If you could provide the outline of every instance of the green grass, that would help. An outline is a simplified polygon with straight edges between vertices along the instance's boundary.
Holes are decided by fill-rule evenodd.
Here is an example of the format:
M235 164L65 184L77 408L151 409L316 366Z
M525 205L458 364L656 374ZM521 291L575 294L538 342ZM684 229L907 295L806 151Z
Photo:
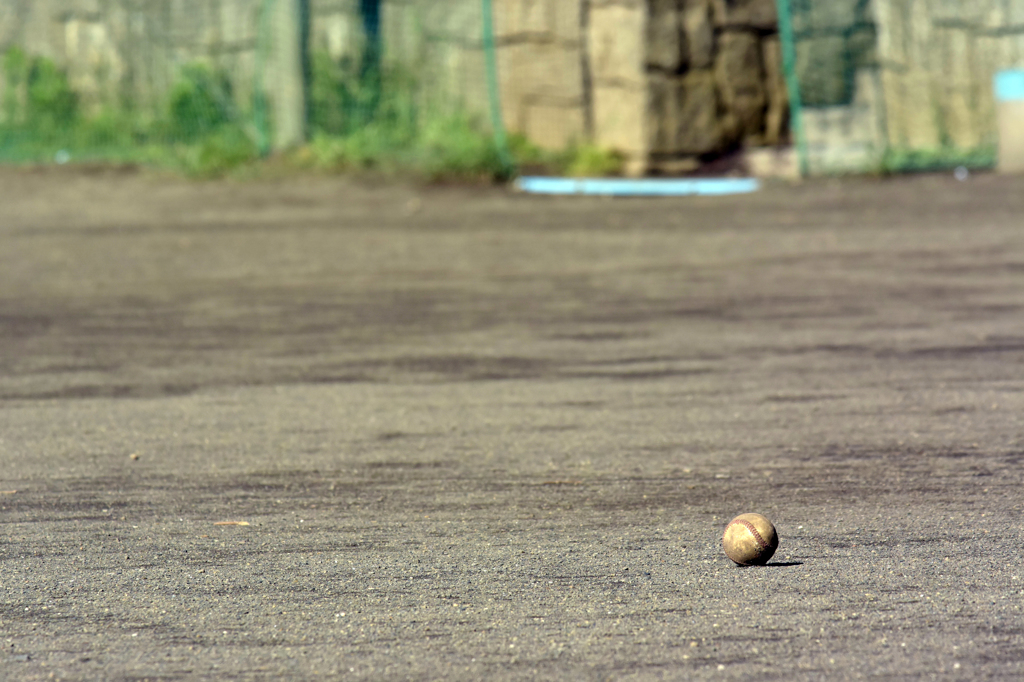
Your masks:
M509 135L510 152L517 167L529 173L577 177L601 177L621 175L625 161L621 154L589 144L571 144L560 150L544 150L538 147L521 135Z
M329 171L355 172L366 171L387 174L410 174L430 180L463 179L502 179L507 173L491 133L464 116L450 115L432 118L415 127L394 126L382 121L371 121L362 127L343 135L315 134L307 148L294 155L299 164Z
M31 57L15 47L3 55L4 89L0 98L0 161L36 164L90 162L130 163L174 171L192 177L214 177L232 174L259 175L260 166L289 167L299 170L412 176L428 180L505 181L514 173L507 160L510 155L515 166L561 175L596 176L620 174L623 160L618 155L589 145L574 145L556 152L540 150L520 136L510 136L508 155L500 150L486 121L458 111L448 103L438 107L418 88L416 78L403 71L360 70L351 63L333 61L322 52L312 54L309 109L310 142L301 149L263 163L258 141L267 139L272 131L259 128L259 102L248 109L239 105L228 76L200 62L183 66L164 103L152 111L141 111L128 101L98 109L85 107L70 86L66 74L47 58Z
M367 171L388 174L410 174L430 180L457 179L503 179L509 175L493 135L483 121L432 102L418 87L414 76L400 69L362 71L348 62L335 63L322 51L312 55L312 73L310 91L310 126L313 132L308 148L296 156L305 163L320 169L351 172Z
M239 171L251 175L262 159L257 142L270 132L257 130L254 115L238 107L229 77L201 63L184 66L159 111L141 112L128 105L86 112L68 82L66 74L45 58L30 57L17 48L8 50L3 59L5 85L0 110L0 160L17 163L107 161L160 167L198 177L221 176ZM488 129L481 122L456 112L440 113L422 103L413 78L404 73L356 73L350 64L336 64L320 52L313 59L310 99L311 140L307 148L286 156L286 161L301 168L311 167L322 170L416 175L428 179L502 179L510 175Z

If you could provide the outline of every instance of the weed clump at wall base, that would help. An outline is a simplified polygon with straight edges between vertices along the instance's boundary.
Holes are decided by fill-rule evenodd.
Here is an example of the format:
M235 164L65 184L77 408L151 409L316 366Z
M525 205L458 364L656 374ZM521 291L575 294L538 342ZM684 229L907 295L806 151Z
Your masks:
M217 131L238 118L232 98L232 86L226 75L216 73L204 64L192 64L184 67L177 81L171 89L169 100L169 119L172 137L182 142L194 142Z
M462 118L455 117L447 119L438 119L425 124L422 130L411 131L393 128L374 122L345 136L333 136L320 133L315 134L309 146L296 156L300 164L311 165L319 169L337 171L369 171L387 174L412 174L431 180L465 178L502 179L506 173L499 153L489 133L481 130Z
M243 125L245 118L236 106L231 82L225 74L216 72L205 64L192 64L183 68L169 96L167 121L163 123L168 129L168 139L172 140L173 163L190 175L209 177L222 175L237 167L251 163L259 158L259 151L253 135L246 131Z
M882 158L882 173L914 172L944 170L950 170L960 166L971 169L987 169L995 166L997 153L994 144L971 150L963 150L951 147L947 147L930 150L911 150L889 149Z
M176 157L179 165L188 174L199 177L217 177L241 166L254 162L259 156L255 142L238 125L225 125L189 145L183 145L178 149Z
M32 146L56 149L73 141L75 128L79 122L79 108L78 97L71 89L65 76L52 61L44 58L31 58L18 48L10 48L3 57L4 86L3 99L3 119L0 125L0 153L17 157L20 153L29 153Z
M620 153L590 145L571 146L566 155L565 168L565 174L572 177L601 177L621 175L624 167L624 158Z
M432 179L467 177L486 177L501 180L508 173L492 135L474 124L471 120L458 116L450 116L429 121L422 131L416 151L418 158L415 164L426 176Z
M415 77L400 69L383 69L372 63L369 68L362 68L349 59L335 62L324 52L316 52L312 60L310 123L314 134L308 149L301 157L324 169L414 174L428 179L471 178L501 179L509 175L491 131L481 122L460 111L449 103L444 105L432 101L422 91Z
M74 128L79 118L78 97L71 89L63 73L58 70L54 63L46 59L35 59L30 64L26 78L27 92L27 123L45 140L55 140L63 133Z
M541 149L521 135L514 134L509 136L509 148L517 167L527 173L575 177L605 177L621 175L624 169L625 158L618 152L598 147L591 144L572 144L564 149L554 151Z

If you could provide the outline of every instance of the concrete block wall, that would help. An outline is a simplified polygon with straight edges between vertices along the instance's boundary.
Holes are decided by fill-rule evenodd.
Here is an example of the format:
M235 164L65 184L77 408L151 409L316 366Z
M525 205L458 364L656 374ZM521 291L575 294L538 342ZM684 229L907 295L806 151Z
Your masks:
M561 148L575 141L582 142L589 137L589 96L585 70L584 32L585 4L583 0L494 0L494 22L503 119L508 130L520 133L539 146L551 149Z
M644 0L626 0L612 1L590 0L588 9L587 50L589 75L592 84L591 101L592 139L597 146L615 149L627 158L627 171L634 175L643 172L649 152L649 136L646 115L648 104L645 43L648 13Z
M996 147L997 121L992 82L993 74L1000 69L1024 68L1024 0L821 0L811 3L794 3L794 29L797 35L797 74L800 81L804 123L812 170L823 172L876 169L887 152L930 152L952 148L964 151Z
M805 4L793 3L793 28L797 37L796 54L796 70L801 89L802 115L810 170L815 173L854 172L879 169L886 150L885 107L881 91L877 51L877 26L872 0L830 0Z
M809 170L815 174L823 174L874 171L880 168L887 148L885 117L885 104L882 98L880 78L877 69L860 69L854 73L854 82L850 88L852 100L843 104L804 108L802 112L803 123L808 151Z
M96 108L130 95L142 108L160 101L172 83L181 65L200 59L212 62L230 72L250 74L239 83L250 83L254 67L257 24L257 4L251 0L30 0L1 0L0 5L0 52L17 45L30 54L47 56L66 70L71 84L86 108ZM238 92L240 98L252 93Z
M899 149L928 150L949 146L964 149L996 145L996 119L991 77L999 70L1024 67L1024 0L972 0L968 2L952 2L940 0L875 0L879 29L878 46L885 102L889 145Z

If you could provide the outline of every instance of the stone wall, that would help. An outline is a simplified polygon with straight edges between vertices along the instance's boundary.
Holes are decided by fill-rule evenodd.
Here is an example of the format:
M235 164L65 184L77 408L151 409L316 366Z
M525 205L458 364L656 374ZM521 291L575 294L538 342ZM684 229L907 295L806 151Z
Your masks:
M775 144L785 137L787 104L781 72L774 0L493 0L500 93L505 126L543 147L555 149L586 141L625 153L631 172L686 170L704 158L747 144ZM0 51L16 45L30 53L50 57L62 67L87 108L131 98L139 107L159 106L182 66L198 60L207 62L232 75L238 102L251 102L256 74L274 94L273 56L260 25L261 0L0 0ZM483 46L483 20L480 0L381 0L380 37L384 63L404 69L421 80L432 104L468 110L486 120L488 109L487 74ZM367 43L359 0L311 0L311 44L337 61L359 62Z
M743 145L773 145L785 137L788 104L782 71L774 0L590 0L587 30L588 61L592 86L593 139L598 145L611 147L626 153L632 173L692 170L698 161Z

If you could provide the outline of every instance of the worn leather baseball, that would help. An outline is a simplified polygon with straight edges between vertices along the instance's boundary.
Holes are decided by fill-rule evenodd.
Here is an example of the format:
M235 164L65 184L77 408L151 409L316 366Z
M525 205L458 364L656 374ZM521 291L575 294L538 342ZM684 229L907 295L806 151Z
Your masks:
M741 565L764 565L774 554L778 546L778 536L775 528L769 519L758 513L745 513L734 518L726 527L722 540L724 552L734 562Z

